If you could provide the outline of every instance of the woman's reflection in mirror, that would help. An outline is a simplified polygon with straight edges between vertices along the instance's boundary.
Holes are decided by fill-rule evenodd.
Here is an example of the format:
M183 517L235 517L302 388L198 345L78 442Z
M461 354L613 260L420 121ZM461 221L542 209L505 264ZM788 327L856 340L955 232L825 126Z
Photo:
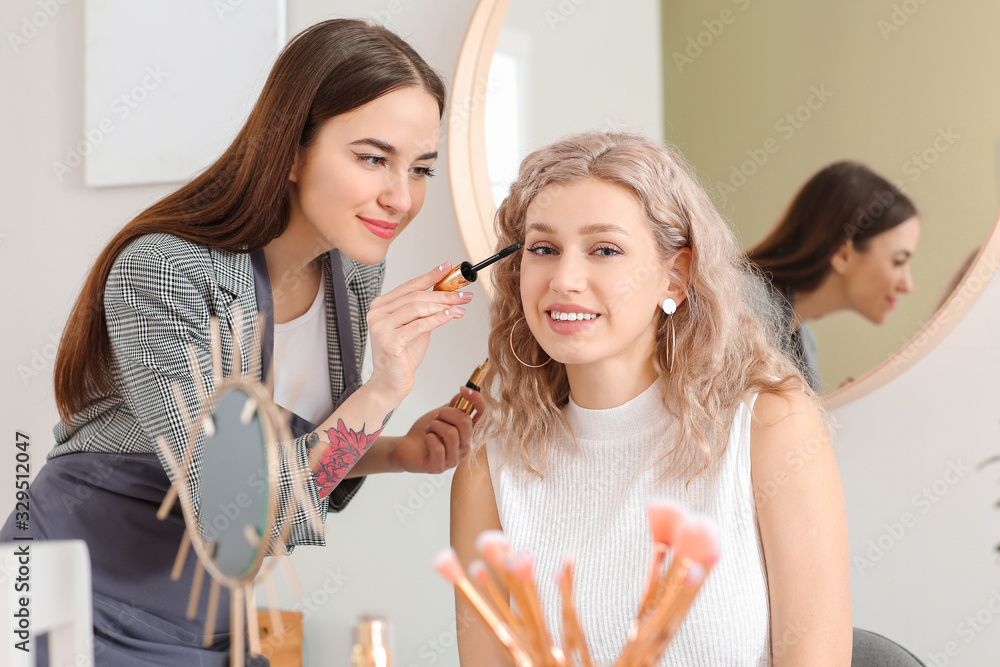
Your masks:
M759 268L771 286L771 298L782 306L789 333L788 346L813 389L821 391L816 336L807 323L834 312L844 310L854 311L877 326L883 324L895 307L899 295L912 292L914 286L910 266L920 236L920 223L916 207L901 190L863 164L843 160L827 166L808 180L794 197L783 216L763 240L746 252L746 257Z

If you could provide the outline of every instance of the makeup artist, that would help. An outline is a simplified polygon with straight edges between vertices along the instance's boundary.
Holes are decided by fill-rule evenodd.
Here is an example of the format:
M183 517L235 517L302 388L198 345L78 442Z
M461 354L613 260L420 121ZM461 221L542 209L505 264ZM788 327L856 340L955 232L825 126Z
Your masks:
M265 314L261 365L275 377L275 402L293 413L294 446L302 462L317 443L331 443L308 488L322 515L345 508L367 474L387 471L440 472L456 465L468 448L473 419L447 404L426 414L400 438L380 437L383 428L409 391L433 330L463 315L472 292L427 291L451 269L447 262L381 295L387 249L419 212L433 168L446 92L442 80L410 46L388 30L357 21L331 20L312 26L294 38L281 53L248 120L226 152L202 174L142 212L112 239L92 268L62 336L55 369L55 393L62 422L55 428L56 445L30 489L34 539L84 539L92 560L96 663L103 666L228 665L228 595L220 599L220 626L210 649L201 648L206 603L192 621L184 618L195 559L188 558L181 582L170 581L169 572L185 526L178 504L167 521L157 521L154 514L170 483L153 441L162 435L177 455L187 436L170 388L177 382L187 402L194 405L199 389L212 394L210 317L221 320L222 368L228 377L237 358L248 375L252 353L233 354L234 340L254 341L252 317L243 316L238 337L232 334L236 312ZM325 536L312 531L303 513L288 517L281 502L278 522L293 521L290 545L323 545ZM371 377L361 384L359 371L369 336L375 365ZM480 412L485 405L478 393L462 388L462 395ZM0 534L3 541L20 535L10 515ZM360 459L343 443L361 442L368 450ZM186 352L193 345L200 370L193 375ZM292 391L300 376L305 382L301 391Z
M784 314L783 323L789 333L789 348L810 386L817 392L822 391L816 336L807 323L839 310L854 311L874 324L881 325L887 320L900 294L912 293L913 285L910 264L919 240L920 226L917 209L908 197L886 179L860 163L844 161L829 165L810 178L796 194L782 218L761 242L746 252L747 258L759 267L771 284L774 299Z

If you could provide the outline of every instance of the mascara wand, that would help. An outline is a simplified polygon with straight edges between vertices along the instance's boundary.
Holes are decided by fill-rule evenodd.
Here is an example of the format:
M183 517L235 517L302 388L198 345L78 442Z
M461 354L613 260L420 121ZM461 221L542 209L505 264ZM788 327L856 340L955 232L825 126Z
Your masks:
M455 291L462 288L471 283L476 281L479 271L512 254L522 247L522 243L518 242L503 249L494 255L474 265L467 261L463 261L459 266L454 268L441 280L434 287L434 291Z

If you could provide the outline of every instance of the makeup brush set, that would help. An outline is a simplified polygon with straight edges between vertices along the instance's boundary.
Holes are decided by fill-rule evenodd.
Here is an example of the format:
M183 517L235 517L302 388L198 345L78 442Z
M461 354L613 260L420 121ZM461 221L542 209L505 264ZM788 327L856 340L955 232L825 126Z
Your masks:
M471 564L466 575L453 549L447 549L435 558L435 567L456 589L489 628L518 667L594 667L573 601L573 561L568 557L557 577L562 602L562 643L556 646L546 627L539 597L535 587L532 555L526 551L514 552L501 531L486 531L477 539L477 549L484 559ZM634 667L654 665L668 648L707 576L720 556L717 529L711 519L688 515L677 505L668 501L653 501L647 507L653 544L653 556L643 595L623 649L613 667Z

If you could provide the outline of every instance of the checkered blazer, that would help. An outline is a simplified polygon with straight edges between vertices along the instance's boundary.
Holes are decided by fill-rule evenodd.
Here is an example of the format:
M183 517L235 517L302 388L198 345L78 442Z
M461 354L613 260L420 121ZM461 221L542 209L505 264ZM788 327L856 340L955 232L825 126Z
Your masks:
M176 382L184 396L188 413L198 414L197 383L210 397L213 393L209 319L214 316L220 321L223 376L232 375L234 313L241 312L241 373L260 378L260 367L250 365L260 356L249 348L255 341L252 317L245 315L258 312L250 256L200 245L168 234L151 234L135 240L116 258L105 287L104 300L113 361L106 372L111 391L95 396L89 407L54 429L57 444L48 457L84 452L158 454L155 437L164 436L178 460L182 460L181 446L188 438L172 387ZM384 275L384 262L370 267L343 257L343 268L346 278L358 366L360 370L368 333L366 316L372 300L381 292ZM326 275L327 334L331 390L335 403L344 392L344 384L329 258L323 255ZM342 510L357 489L359 481L345 480L325 503L320 501L314 478L308 477L309 492L324 521L328 507ZM303 511L295 516L289 544L325 544L324 536L312 530ZM290 473L282 469L279 487L278 526L288 514ZM308 454L305 435L294 441L295 454L305 466ZM191 342L198 356L199 372L192 374L186 351ZM199 468L194 460L190 497L198 500Z

